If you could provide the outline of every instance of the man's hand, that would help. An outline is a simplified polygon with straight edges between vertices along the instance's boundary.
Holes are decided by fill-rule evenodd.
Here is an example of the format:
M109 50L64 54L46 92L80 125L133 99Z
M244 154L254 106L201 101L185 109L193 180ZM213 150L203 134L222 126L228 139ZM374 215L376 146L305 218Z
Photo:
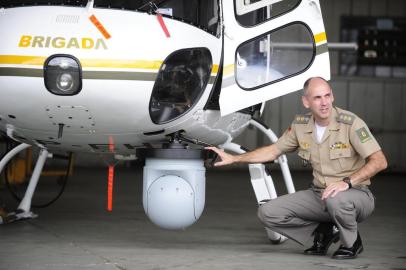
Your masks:
M205 147L205 149L213 151L221 158L221 161L214 163L214 166L222 166L231 164L235 162L235 156L232 155L227 153L222 150L215 147Z
M348 184L343 181L340 181L336 182L330 183L324 191L322 195L322 200L324 200L328 198L329 197L335 197L339 192L347 190L349 188Z

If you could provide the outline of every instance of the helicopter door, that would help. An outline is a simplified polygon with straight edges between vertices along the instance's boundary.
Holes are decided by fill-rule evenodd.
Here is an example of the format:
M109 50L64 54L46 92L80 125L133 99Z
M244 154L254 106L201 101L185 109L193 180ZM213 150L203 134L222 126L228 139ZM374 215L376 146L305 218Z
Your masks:
M318 76L330 80L330 68L327 42L319 0L223 0L224 41L224 57L223 80L220 101L221 114L225 115L274 98L302 89L304 83L309 77Z

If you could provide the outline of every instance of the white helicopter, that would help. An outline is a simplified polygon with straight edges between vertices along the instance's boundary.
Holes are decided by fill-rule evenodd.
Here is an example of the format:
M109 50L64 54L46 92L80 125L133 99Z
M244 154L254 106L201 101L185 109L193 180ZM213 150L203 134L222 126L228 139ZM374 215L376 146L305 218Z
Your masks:
M315 75L330 79L328 49L319 0L123 0L117 1L95 0L38 0L32 1L0 0L0 131L21 144L6 154L0 162L0 171L17 153L30 146L40 147L40 152L25 195L14 215L18 218L30 218L36 216L31 211L32 197L46 159L56 152L85 152L112 155L117 159L145 158L143 193L143 203L146 214L156 225L169 229L184 228L194 223L202 213L205 201L205 174L204 161L207 157L203 146L213 145L238 153L244 152L243 148L232 141L250 125L257 127L273 141L277 140L276 134L252 117L255 112L262 112L261 103L300 89L307 78ZM252 185L259 205L277 196L273 183L263 164L249 164ZM295 192L285 155L278 159L289 193ZM269 239L276 242L282 236L267 230Z

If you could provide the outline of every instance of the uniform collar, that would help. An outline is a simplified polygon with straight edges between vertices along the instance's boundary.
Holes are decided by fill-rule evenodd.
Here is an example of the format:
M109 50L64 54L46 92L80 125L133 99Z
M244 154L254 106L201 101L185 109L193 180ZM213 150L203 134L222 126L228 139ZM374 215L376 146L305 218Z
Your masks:
M334 106L333 107L332 112L329 125L328 124L328 129L336 131L340 129L340 125L338 121L337 121L339 114L338 108Z
M338 109L337 107L333 106L332 111L330 118L329 124L327 130L331 130L336 131L340 129L340 126L338 122L337 123L337 118L339 114ZM305 132L307 133L311 133L314 131L315 127L315 122L314 117L315 116L311 115L310 119L305 128Z
M314 118L312 114L310 118L310 119L306 126L305 131L305 133L312 133L314 131L315 127Z

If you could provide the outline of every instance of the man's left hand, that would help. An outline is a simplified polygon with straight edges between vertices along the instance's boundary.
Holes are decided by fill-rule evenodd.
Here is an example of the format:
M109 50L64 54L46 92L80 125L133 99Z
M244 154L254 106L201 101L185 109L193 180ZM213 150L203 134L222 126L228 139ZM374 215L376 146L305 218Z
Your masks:
M329 197L335 197L339 192L347 190L349 188L348 184L342 181L338 181L340 182L336 182L330 183L324 191L322 195L322 200L324 200L328 198Z

